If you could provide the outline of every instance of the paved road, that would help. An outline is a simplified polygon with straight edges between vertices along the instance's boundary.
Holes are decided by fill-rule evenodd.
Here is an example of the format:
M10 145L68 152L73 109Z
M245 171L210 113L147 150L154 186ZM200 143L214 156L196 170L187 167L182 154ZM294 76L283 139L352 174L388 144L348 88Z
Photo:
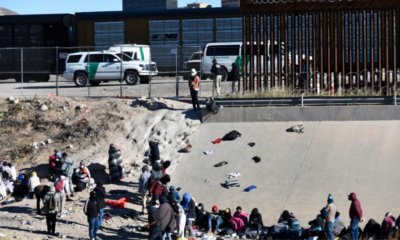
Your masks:
M56 85L55 76L51 76L50 82L41 83L37 82L21 83L17 83L13 80L4 80L0 81L0 95L5 96L17 96L19 95L32 96L36 95L41 96L47 96L50 94L56 94ZM120 82L113 82L103 83L99 86L87 88L77 88L74 83L60 77L59 80L59 91L57 95L67 97L84 97L89 96L93 97L104 96L113 96L120 95ZM172 97L176 96L176 91L177 87L175 78L165 78L157 77L152 81L151 88L151 93L152 97ZM149 96L150 84L143 84L132 86L127 85L123 81L122 88L122 94L129 96ZM213 82L210 80L203 80L201 83L201 89L199 97L211 97L212 95ZM179 97L185 97L190 96L187 81L182 80L182 76L179 85ZM222 82L222 93L228 94L231 90L231 82Z
M202 124L192 142L192 152L183 156L172 174L172 185L182 188L181 194L188 192L195 198L198 203L203 203L209 212L214 204L221 209L229 208L233 210L240 205L248 214L255 206L261 211L265 225L269 226L275 224L281 212L286 209L294 213L303 227L308 227L308 221L313 219L326 204L328 195L332 194L341 214L341 218L346 224L350 223L348 214L350 203L347 198L348 193L354 192L358 195L366 220L373 218L379 223L389 210L396 218L400 213L400 196L397 192L397 184L400 180L398 172L400 165L398 158L398 149L400 122L396 121L365 122L305 122L305 134L287 133L286 129L295 124L290 122L272 123L238 123ZM227 189L221 185L228 179L225 175L233 172L238 172L242 175L238 179L242 187ZM242 137L230 142L223 142L215 145L210 142L233 130L242 132ZM228 165L217 168L212 165L222 161L227 161ZM242 190L255 184L258 188L247 193ZM251 159L255 156L261 157L261 163L256 163ZM211 150L214 154L207 156L203 154L203 150ZM251 142L257 143L253 148L247 146ZM210 179L211 183L204 183L205 179Z

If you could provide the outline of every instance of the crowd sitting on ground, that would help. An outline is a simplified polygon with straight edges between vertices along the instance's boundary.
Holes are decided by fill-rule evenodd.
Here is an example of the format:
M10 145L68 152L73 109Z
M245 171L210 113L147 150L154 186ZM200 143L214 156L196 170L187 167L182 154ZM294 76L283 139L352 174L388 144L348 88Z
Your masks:
M169 186L170 176L164 171L170 165L169 161L161 162L157 143L151 142L150 162L153 167L150 173L147 165L143 166L141 175L139 179L139 192L142 197L142 215L147 208L148 216L149 239L171 240L173 235L176 239L195 238L195 233L203 239L207 239L212 234L222 236L258 239L306 239L310 237L315 237L319 239L349 239L356 240L360 237L364 238L387 239L390 234L395 234L396 226L400 226L400 216L396 220L391 213L386 213L381 226L373 219L369 220L363 231L359 227L359 223L364 221L361 205L355 193L351 193L348 198L351 203L349 213L351 221L348 229L340 218L340 213L330 193L327 199L327 205L321 209L316 218L309 221L307 228L302 228L294 213L284 210L274 226L265 226L262 217L257 208L253 209L249 215L239 205L233 214L230 208L222 210L216 206L212 206L209 213L201 202L197 204L195 199L188 193L180 194L180 188Z
M89 199L84 204L84 212L87 216L89 227L89 235L90 239L95 239L97 231L99 230L102 223L103 215L103 209L106 207L105 202L106 193L102 181L98 180L96 184L84 162L81 161L78 168L74 169L74 161L65 153L61 154L59 149L55 149L54 154L49 157L49 179L55 182L50 185L42 185L40 180L35 171L31 171L29 180L26 173L20 173L18 177L14 166L6 162L0 165L0 171L1 175L0 182L0 192L3 192L2 197L6 197L6 193L11 194L12 197L2 203L4 205L14 202L18 202L23 200L23 198L36 198L36 213L41 215L43 210L46 216L47 230L47 234L55 234L56 221L57 217L62 218L68 213L65 206L66 201L76 196L75 191L81 191L88 189L90 193ZM121 153L112 143L109 150L109 160L110 182L117 182L124 178L125 174ZM41 208L41 202L43 202L43 208Z

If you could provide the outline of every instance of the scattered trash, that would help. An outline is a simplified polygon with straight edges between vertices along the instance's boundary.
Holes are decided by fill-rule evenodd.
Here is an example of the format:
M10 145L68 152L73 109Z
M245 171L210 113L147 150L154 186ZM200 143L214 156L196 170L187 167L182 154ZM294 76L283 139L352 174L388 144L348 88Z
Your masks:
M105 131L109 130L109 128L106 128Z
M180 152L184 153L188 153L191 152L192 145L187 145L186 147L181 149Z
M289 131L298 133L301 134L299 133L304 133L304 126L300 124L301 125L295 125L288 129Z
M214 152L210 151L204 151L202 152L206 155L210 155Z
M227 175L225 175L229 177L229 179L238 177L239 175L240 177L240 173L236 172L237 173L230 173Z
M205 183L209 183L210 181L210 179L206 179L205 182Z
M45 111L49 110L47 106L43 104L40 109L41 111Z
M219 163L214 165L216 167L220 167L225 165L229 163L228 162L224 161Z
M251 185L251 186L245 189L244 190L244 191L249 192L253 189L257 189L258 188L254 185Z
M214 144L218 144L222 142L222 140L223 139L219 138L214 141L211 142Z
M98 128L95 129L97 133L99 130Z
M254 147L256 145L254 144L256 143L252 142L248 144L250 147Z
M179 188L176 188L176 191L180 192L181 191L181 187L177 187Z
M252 158L256 163L259 163L261 160L262 159L257 156L256 156Z
M30 206L29 202L28 204L27 202L26 206Z
M228 189L230 188L228 187L240 187L239 181L237 180L226 180L225 184Z
M0 113L0 117L3 117L3 114L5 113Z
M107 212L107 213L103 215L103 219L107 221L112 219L113 217L113 215L109 212Z

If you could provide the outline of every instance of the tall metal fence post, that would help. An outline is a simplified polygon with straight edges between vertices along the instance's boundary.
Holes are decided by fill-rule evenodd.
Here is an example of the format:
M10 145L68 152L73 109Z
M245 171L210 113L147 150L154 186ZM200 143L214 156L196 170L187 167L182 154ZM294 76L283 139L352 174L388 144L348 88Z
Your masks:
M88 48L88 53L87 57L88 61L87 62L88 72L87 70L88 74L88 78L89 80L91 70L90 63L90 55L89 50ZM91 84L87 84L88 92L88 97L90 97L90 85ZM90 83L90 81L88 82Z
M151 54L150 54L149 55L149 78L148 76L149 82L149 100L151 97L151 88L152 72L151 58ZM149 52L151 53L151 46L150 48L149 46L150 50L149 48L150 51Z
M120 70L120 95L122 99L122 84L123 78L122 74L123 62L123 46L120 46L121 59Z
M23 48L21 48L21 95L23 95Z
M177 57L178 53L178 46L176 49L175 56L176 54L175 60L176 58L176 97L178 101L179 98L179 82L178 67Z
M59 85L58 80L58 76L59 72L58 74L59 68L58 70L59 66L59 60L58 45L56 48L56 96L59 96L58 87L59 87L58 83Z

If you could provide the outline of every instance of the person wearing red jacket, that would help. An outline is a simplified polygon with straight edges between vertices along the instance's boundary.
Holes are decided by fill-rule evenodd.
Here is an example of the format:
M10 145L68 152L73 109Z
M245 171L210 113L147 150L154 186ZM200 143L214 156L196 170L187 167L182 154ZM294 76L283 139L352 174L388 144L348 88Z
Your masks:
M151 185L149 191L152 196L151 202L153 203L154 202L157 200L159 200L159 198L166 190L167 192L167 178L169 178L169 175L165 175L168 177L163 177L160 179L156 179Z
M352 202L350 207L349 214L351 220L350 227L350 233L352 240L358 240L358 226L360 222L363 222L362 215L362 210L361 205L355 193L351 193L348 197L348 201L349 200Z

